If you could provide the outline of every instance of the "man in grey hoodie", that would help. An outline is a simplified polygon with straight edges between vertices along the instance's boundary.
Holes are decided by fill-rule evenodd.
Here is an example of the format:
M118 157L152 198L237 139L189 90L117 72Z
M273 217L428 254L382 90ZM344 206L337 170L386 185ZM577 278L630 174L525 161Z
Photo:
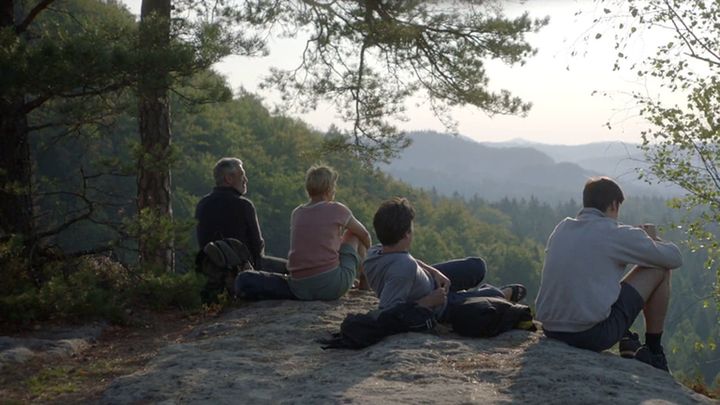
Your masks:
M537 320L542 321L545 335L577 347L601 352L619 342L622 357L632 357L658 368L669 371L661 343L661 339L670 296L671 270L682 266L682 256L674 243L662 241L656 234L653 226L639 227L624 225L617 221L624 195L619 186L609 177L588 179L583 192L583 208L575 218L567 218L560 222L548 239L540 289L536 300ZM641 346L637 334L630 333L629 328L642 310L645 320L645 344ZM627 265L633 265L632 269L625 274Z

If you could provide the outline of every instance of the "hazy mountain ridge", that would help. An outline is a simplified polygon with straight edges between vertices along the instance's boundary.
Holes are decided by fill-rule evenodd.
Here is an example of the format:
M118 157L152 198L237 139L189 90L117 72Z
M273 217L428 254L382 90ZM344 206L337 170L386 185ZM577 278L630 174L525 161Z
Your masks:
M580 191L587 178L596 175L607 175L618 179L627 194L655 196L672 194L677 195L677 190L669 192L667 186L650 186L637 178L636 169L648 166L642 159L642 152L637 145L614 142L603 142L581 145L557 145L541 144L520 140L498 143L480 143L461 135L457 136L428 131L408 133L413 143L388 165L383 165L382 169L390 174L415 186L436 190L443 194L459 193L467 197L475 195L493 201L506 197L526 198L532 195L544 201L555 202L580 198Z
M618 178L626 177L633 182L637 180L636 169L647 167L640 145L618 141L593 142L588 144L572 145L548 144L531 142L521 139L515 139L505 142L479 142L483 145L496 148L529 147L544 153L557 162L568 162L575 163L586 169Z

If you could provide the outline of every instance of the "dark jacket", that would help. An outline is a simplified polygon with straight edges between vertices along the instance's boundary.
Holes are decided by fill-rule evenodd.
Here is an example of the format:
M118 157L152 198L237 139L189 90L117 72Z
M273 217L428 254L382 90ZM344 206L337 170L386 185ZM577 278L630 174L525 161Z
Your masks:
M225 238L235 238L244 243L249 249L253 266L258 267L264 250L264 242L260 229L254 205L250 200L244 197L235 189L231 187L215 187L212 192L201 199L196 208L195 217L198 223L196 228L198 244L201 249L209 242Z

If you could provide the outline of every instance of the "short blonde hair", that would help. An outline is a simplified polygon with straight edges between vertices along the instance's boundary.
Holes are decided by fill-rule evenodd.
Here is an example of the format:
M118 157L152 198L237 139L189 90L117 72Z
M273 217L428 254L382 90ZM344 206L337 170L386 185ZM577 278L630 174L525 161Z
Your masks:
M306 190L309 196L318 196L330 191L335 188L338 177L338 174L332 167L324 165L314 165L307 170L305 184Z

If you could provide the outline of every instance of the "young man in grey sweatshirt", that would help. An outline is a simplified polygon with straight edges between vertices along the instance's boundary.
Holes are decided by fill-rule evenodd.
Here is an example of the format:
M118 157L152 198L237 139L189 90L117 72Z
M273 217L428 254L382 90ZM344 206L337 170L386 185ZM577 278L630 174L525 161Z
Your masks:
M624 225L617 221L624 196L619 186L608 177L592 178L585 185L583 193L583 208L575 218L567 218L560 222L548 239L540 289L536 300L537 320L542 321L545 335L577 347L602 352L620 341L620 350L623 357L632 357L666 371L668 367L661 344L661 339L670 296L671 270L682 266L682 258L679 250L675 244L663 241L657 236L653 227L639 227ZM644 345L640 345L637 335L630 333L629 329L641 310L644 314L646 331ZM633 265L632 269L625 274L627 265Z
M404 198L395 197L382 203L374 215L373 224L377 237L381 243L370 248L364 262L364 269L370 286L379 298L379 311L387 310L399 304L414 302L433 311L438 321L444 322L449 307L461 304L467 299L473 297L491 297L504 298L514 303L523 298L526 292L525 287L519 284L512 284L498 288L488 284L481 284L486 273L486 264L482 258L475 257L453 260L431 266L412 256L409 252L414 238L413 225L415 212L410 202Z

